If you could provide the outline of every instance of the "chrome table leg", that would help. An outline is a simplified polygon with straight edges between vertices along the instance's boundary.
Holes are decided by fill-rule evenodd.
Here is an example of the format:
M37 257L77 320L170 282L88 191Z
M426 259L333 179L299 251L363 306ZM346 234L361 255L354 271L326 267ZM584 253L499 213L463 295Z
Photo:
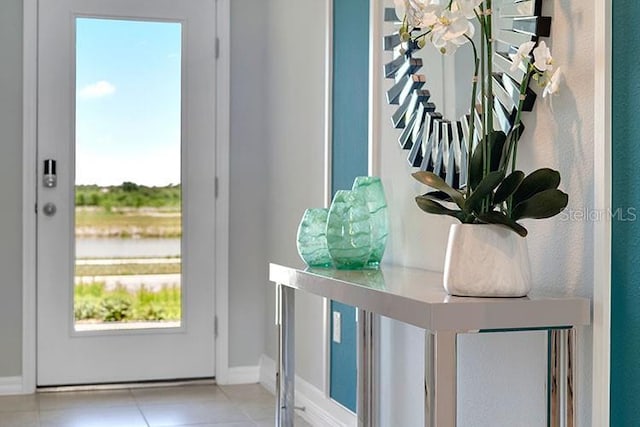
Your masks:
M457 373L457 333L448 331L444 332L436 332L426 331L425 338L425 427L456 427Z
M295 300L295 290L286 286L278 285L276 290L277 296L276 314L278 325L278 364L276 376L276 416L275 423L276 427L293 427L294 423L294 413L295 395L294 384L295 380L294 335Z
M376 425L375 418L375 412L376 408L375 401L376 392L375 375L376 370L375 365L374 329L376 320L376 315L366 310L358 309L357 336L357 409L358 427L372 427Z
M576 347L575 343L576 335L575 328L550 330L548 335L549 363L548 385L549 389L548 416L548 427L575 427L576 423L575 416L575 404L576 400L574 379L575 361L576 357L575 352Z

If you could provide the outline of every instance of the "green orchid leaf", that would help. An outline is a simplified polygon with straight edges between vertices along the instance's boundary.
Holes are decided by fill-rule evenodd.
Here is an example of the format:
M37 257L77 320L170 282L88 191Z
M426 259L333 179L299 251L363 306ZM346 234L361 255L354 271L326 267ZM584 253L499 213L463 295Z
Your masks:
M459 191L454 189L450 186L439 176L431 172L420 171L412 174L413 177L418 181L428 186L445 193L462 209L464 209L465 202L463 194Z
M451 197L446 193L442 191L433 191L431 192L425 193L423 196L427 197L433 200L436 200L444 202L455 203Z
M471 187L471 189L475 189L478 185L482 179L483 167L483 151L482 144L478 144L474 151L470 160L470 169L469 184Z
M501 161L506 140L506 135L500 131L494 131L489 136L489 142L491 150L490 172L500 170ZM479 143L474 150L471 160L471 164L470 177L469 181L472 189L475 189L483 179L483 164L484 160L483 156L484 148L482 143Z
M468 212L478 212L480 208L483 199L491 194L496 187L504 180L504 171L495 171L490 173L482 180L471 194L466 200L465 211Z
M560 183L560 175L557 171L547 168L539 169L526 176L514 194L513 197L514 206L530 198L534 195L543 191L553 189L557 189Z
M491 144L492 158L492 167L497 167L499 161L502 156L502 153L507 137L505 133L501 131L493 131L490 135L489 139Z
M510 228L522 237L526 237L528 233L527 229L508 217L504 214L496 211L492 211L484 214L478 215L478 220L484 223L489 224L497 224L506 226Z
M513 147L518 141L523 133L525 128L524 124L521 121L517 127L513 127L509 133L508 140L504 147L500 162L500 168L506 170L508 166L511 159L511 155L513 155Z
M456 210L452 210L445 207L439 203L425 196L417 196L415 199L418 206L424 211L431 214L452 216L462 222L464 222L464 216L463 212Z
M526 218L539 219L548 218L558 214L568 205L568 195L560 190L554 189L545 190L537 193L528 199L516 205L513 210L511 217L515 220Z
M506 201L508 197L512 195L518 188L522 182L525 176L522 171L514 171L504 179L500 185L497 189L494 196L493 202L497 205Z

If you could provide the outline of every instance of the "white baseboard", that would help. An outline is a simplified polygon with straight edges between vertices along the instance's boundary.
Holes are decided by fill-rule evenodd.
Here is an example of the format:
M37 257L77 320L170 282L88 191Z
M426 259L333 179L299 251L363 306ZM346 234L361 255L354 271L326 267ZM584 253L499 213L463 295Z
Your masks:
M300 377L295 376L295 405L299 407L305 407L303 411L297 411L295 412L312 425L319 427L349 427L356 426L357 420L356 415L326 396L323 392ZM276 366L275 361L263 354L260 359L259 382L266 388L275 394L275 380Z
M232 367L228 368L227 372L224 379L224 382L219 380L217 382L222 385L247 384L258 383L260 376L260 370L259 366L245 366L241 367Z
M6 395L23 394L23 380L21 376L16 376L12 377L0 377L0 395Z

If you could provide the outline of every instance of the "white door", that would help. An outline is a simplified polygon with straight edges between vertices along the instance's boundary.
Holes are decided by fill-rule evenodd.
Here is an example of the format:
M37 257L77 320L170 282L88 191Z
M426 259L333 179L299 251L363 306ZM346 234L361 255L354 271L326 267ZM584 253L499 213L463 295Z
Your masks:
M39 0L38 49L38 182L37 385L89 384L214 376L214 353L215 95L215 0Z

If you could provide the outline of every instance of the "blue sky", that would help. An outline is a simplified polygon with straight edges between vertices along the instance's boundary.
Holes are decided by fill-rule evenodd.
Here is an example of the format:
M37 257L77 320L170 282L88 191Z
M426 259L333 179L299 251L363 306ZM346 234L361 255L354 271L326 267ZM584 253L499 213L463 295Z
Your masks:
M76 25L76 184L112 185L128 181L146 185L162 185L180 183L180 171L181 27L180 23L130 21L86 18L77 18Z

